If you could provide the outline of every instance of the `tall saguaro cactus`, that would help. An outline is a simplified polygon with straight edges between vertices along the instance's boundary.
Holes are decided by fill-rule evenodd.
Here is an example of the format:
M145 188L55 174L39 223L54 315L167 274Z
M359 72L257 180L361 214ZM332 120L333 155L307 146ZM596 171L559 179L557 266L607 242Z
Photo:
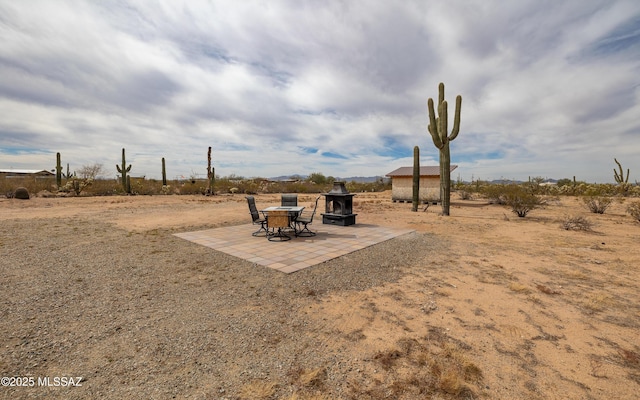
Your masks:
M419 147L418 146L414 146L413 155L413 184L412 211L417 213L419 202L420 175Z
M61 154L58 152L56 156L57 160L56 165L56 184L58 189L60 189L62 185L62 173L61 158Z
M615 163L618 165L619 171L619 172L614 169L614 177L615 181L619 184L624 184L628 183L629 175L630 170L628 168L627 171L626 178L625 178L623 169L620 162L615 158L614 159Z
M454 119L454 124L450 134L448 128L447 102L444 98L444 83L439 83L438 113L437 117L435 112L433 98L428 99L429 124L428 129L435 147L439 149L440 163L440 194L442 206L442 214L448 216L450 207L450 190L451 186L450 171L450 151L449 142L454 140L457 136L459 132L460 122L460 113L462 98L459 94L456 98L456 103Z
M123 188L126 193L130 193L130 185L128 184L127 177L127 173L130 172L132 165L126 166L125 150L123 147L122 152L122 167L116 164L117 169L118 173L121 173L122 177L121 177Z
M215 183L215 168L212 167L211 162L211 153L212 149L210 145L208 148L208 156L207 154L208 159L207 174L208 182L208 186L207 193L212 195L214 194L213 189L213 187Z
M162 161L162 178L163 186L167 186L166 172L165 163L165 159L163 156Z

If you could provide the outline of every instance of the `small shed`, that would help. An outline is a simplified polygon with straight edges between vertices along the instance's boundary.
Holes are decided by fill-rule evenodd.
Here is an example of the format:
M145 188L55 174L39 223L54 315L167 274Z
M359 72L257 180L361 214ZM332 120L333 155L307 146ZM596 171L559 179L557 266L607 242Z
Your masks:
M421 203L436 202L440 201L440 166L421 166L420 169L419 199ZM412 202L413 194L413 167L401 167L385 175L392 179L392 201L408 202ZM450 165L450 171L456 170L457 165Z

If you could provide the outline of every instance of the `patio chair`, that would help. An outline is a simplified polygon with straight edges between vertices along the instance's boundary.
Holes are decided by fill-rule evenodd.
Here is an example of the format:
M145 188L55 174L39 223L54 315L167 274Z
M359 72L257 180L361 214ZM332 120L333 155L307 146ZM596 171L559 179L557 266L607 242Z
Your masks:
M294 207L298 205L298 195L296 194L282 194L281 199L281 206L294 206Z
M268 232L266 228L266 218L261 216L257 209L254 196L246 196L253 224L260 224L260 229L257 231L252 233L253 236L262 236L260 233L264 231L264 234L266 237Z
M308 229L308 225L312 223L316 212L319 200L321 196L318 196L315 201L315 205L313 211L309 214L303 213L296 218L295 221L297 227L296 232L296 237L311 237L316 235L316 232L312 232L312 231ZM303 226L302 230L299 226Z
M285 211L272 211L268 212L267 217L267 237L269 241L286 241L291 239L291 237L285 234L284 230L290 227L290 217L288 211L284 210Z

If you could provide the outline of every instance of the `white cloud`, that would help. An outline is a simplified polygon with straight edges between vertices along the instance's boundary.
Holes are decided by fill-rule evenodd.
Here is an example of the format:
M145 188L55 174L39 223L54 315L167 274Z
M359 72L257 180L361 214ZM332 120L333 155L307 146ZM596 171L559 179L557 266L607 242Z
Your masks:
M382 175L402 165L410 165L413 145L419 145L426 164L434 161L437 153L427 132L426 98L437 98L437 83L445 81L451 116L455 95L463 95L461 134L452 144L452 157L463 179L538 176L571 177L591 181L612 181L613 156L637 174L640 144L638 83L639 67L640 6L634 1L526 2L425 2L331 1L323 3L299 1L178 1L63 2L35 1L27 3L0 1L0 105L4 111L0 127L0 167L48 168L54 163L58 150L74 168L97 161L112 169L124 146L136 174L158 177L161 156L166 158L170 176L191 174L206 167L206 147L213 146L217 173L250 176L268 176L319 171L329 175Z

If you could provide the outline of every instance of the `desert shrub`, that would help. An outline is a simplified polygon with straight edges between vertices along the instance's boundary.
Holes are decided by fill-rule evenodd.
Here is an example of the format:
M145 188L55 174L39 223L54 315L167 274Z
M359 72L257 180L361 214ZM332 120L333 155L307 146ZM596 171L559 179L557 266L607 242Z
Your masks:
M352 182L347 186L349 190L355 193L362 192L380 192L391 189L390 180L385 180L380 178L373 182ZM332 183L329 183L320 189L318 192L326 192L332 188Z
M609 208L613 201L613 199L609 197L601 196L587 196L582 198L582 200L587 209L593 213L602 214Z
M565 216L561 224L561 228L567 230L591 231L593 226L592 222L585 217L579 216Z
M298 182L293 182L285 184L284 187L283 193L307 193L311 190L309 189L315 187L312 183L300 181Z
M137 179L131 179L131 193L139 195L152 195L163 194L162 187L162 181L154 179Z
M550 193L550 186L545 183L545 178L541 177L535 177L533 178L529 178L529 181L522 184L525 188L533 194L540 195L545 195Z
M94 179L91 186L85 188L84 190L85 194L97 196L105 196L119 194L124 193L122 186L116 179Z
M640 222L640 201L634 201L627 205L626 211L629 214L635 219Z
M465 189L464 189L457 190L461 200L469 200L473 199L473 196L471 192Z
M179 193L182 195L205 194L207 188L208 182L205 180L189 180L182 183L179 187Z
M59 191L72 193L79 196L85 188L93 184L93 178L79 178L74 176L67 180L66 184L59 190Z
M26 177L6 178L0 177L0 194L6 194L10 193L13 194L16 189L20 187L26 188L33 197L38 193L44 190L54 191L58 188L55 187L55 177L25 176Z
M246 179L248 180L244 180L238 185L238 189L239 189L241 193L250 194L256 194L258 191L259 187L259 183L257 180L251 179Z
M583 193L582 201L586 208L593 213L602 214L610 207L613 201L612 197L617 193L617 189L615 185L607 184L595 184L591 185L588 185Z
M503 205L506 204L506 200L504 196L507 186L500 184L489 184L482 187L481 192L491 203Z
M542 206L542 200L536 195L532 193L524 187L517 185L505 185L503 193L499 196L504 199L504 203L512 209L510 210L523 219L531 211Z

